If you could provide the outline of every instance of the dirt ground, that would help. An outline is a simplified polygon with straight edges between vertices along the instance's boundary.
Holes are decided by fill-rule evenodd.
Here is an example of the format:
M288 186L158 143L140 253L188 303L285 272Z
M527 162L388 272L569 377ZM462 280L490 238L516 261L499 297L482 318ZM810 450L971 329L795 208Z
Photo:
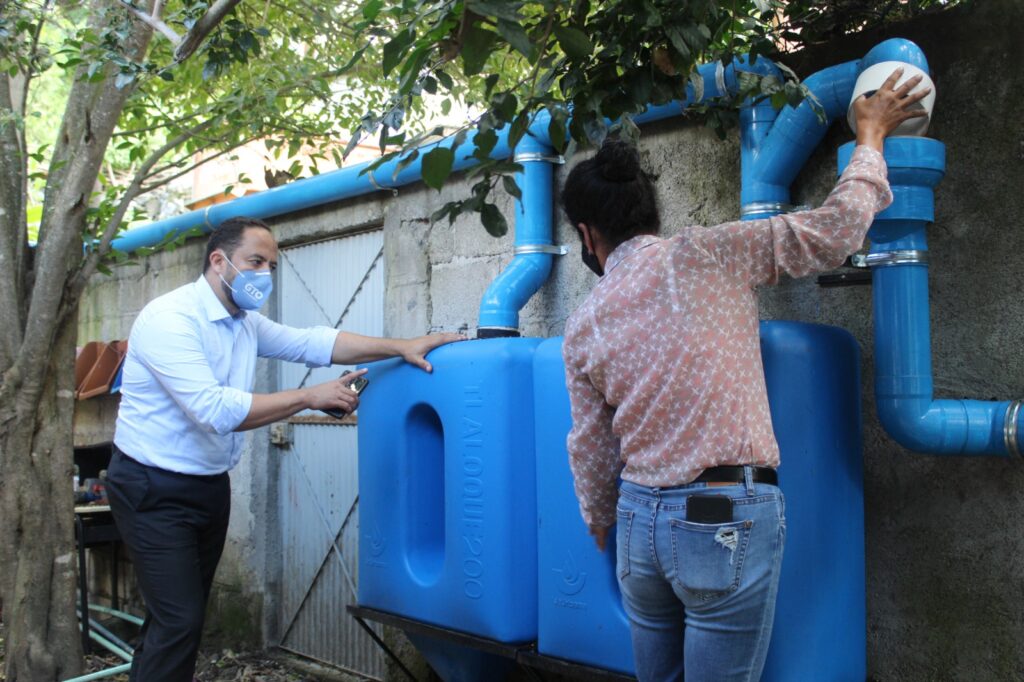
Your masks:
M320 682L324 680L339 680L348 677L332 671L304 670L298 669L316 667L263 651L247 652L234 652L230 650L216 651L201 651L197 665L196 678L199 682ZM82 674L92 673L122 664L122 660L112 655L92 655L86 656ZM5 644L3 623L0 621L0 682L5 680L4 668ZM128 682L127 674L103 678L114 682Z

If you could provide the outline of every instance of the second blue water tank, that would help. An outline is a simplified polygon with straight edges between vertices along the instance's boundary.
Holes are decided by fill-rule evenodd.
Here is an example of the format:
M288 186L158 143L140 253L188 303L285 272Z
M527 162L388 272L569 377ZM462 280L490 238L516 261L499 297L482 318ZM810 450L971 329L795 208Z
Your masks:
M774 628L763 680L793 682L806 680L861 681L866 678L864 561L859 350L851 334L834 327L788 322L766 322L761 325L762 352L773 423L781 451L780 484L786 496L787 539ZM634 671L629 632L614 574L614 547L599 554L581 519L572 486L564 440L571 426L559 338L546 341L536 352L535 381L537 435L539 652L627 673Z

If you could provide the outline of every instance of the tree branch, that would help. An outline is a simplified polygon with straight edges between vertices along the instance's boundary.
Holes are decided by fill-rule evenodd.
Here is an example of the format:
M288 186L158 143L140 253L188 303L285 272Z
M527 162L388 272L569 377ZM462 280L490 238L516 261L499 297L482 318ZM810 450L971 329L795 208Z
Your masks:
M182 63L197 50L208 35L241 0L217 0L209 9L192 27L177 46L174 55L174 63Z
M20 111L18 112L23 119L25 115L25 108L27 101L30 82L33 76L36 61L35 54L40 38L42 30L50 4L50 0L46 0L43 4L40 12L39 19L32 37L29 53L29 67L24 75L23 89L20 100Z
M165 23L158 18L161 5L159 1L155 4L153 14L151 15L134 6L130 0L120 0L121 3L134 13L137 18L166 37L176 46L181 44L182 38L172 29Z
M173 126L179 124L183 121L189 120L200 116L204 112L196 112L196 113L185 115L174 121L161 122L150 126L128 130L119 131L114 133L113 138L140 134L157 130Z
M148 185L142 186L139 195L152 191L196 169L217 158L259 138L255 137L250 137L199 161L179 172ZM157 174L154 173L147 177L152 177ZM164 167L167 169L170 165Z
M24 372L45 372L54 339L61 328L58 324L58 312L69 307L74 313L78 300L66 300L69 284L81 261L82 233L88 211L88 199L94 188L110 138L132 90L128 88L117 88L111 64L105 64L103 80L75 79L67 96L64 116L54 149L52 165L59 164L59 173L51 173L46 186L39 242L34 252L32 292L24 292L28 308L21 345L14 364ZM129 29L119 40L119 50L128 60L143 59L154 30L130 14ZM106 22L104 8L121 6L118 0L91 0L87 25L94 32L101 31ZM33 387L25 399L36 400L31 393L38 390ZM83 73L85 64L81 64L77 72Z
M9 264L0 270L0 363L0 371L6 371L14 361L15 354L22 341L23 319L23 299L24 263L22 247L26 240L26 217L25 213L27 162L22 146L22 139L16 126L9 122L5 125L0 125L0 148L5 162L0 169L0 262ZM0 111L13 111L14 105L10 91L11 81L5 73L0 78Z
M104 229L99 244L88 257L69 285L69 295L65 296L60 315L61 319L66 315L74 312L80 295L100 261L110 251L110 245L132 201L140 194L143 182L154 165L169 152L212 125L215 119L209 119L193 127L184 131L153 152L142 164L125 191L114 212ZM67 302L74 302L70 306Z

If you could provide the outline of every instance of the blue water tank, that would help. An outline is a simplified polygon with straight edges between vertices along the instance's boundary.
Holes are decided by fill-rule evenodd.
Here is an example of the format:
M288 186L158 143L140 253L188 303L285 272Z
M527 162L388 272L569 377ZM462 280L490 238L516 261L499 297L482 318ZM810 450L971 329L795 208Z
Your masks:
M538 653L630 674L635 672L627 617L623 609L615 572L615 535L611 534L604 553L598 551L579 512L566 450L566 437L572 425L562 354L562 341L561 337L547 340L537 349L534 366L538 514Z
M505 338L463 342L438 348L430 354L432 375L396 359L369 364L369 385L362 397L359 412L359 483L360 502L359 605L508 643L530 641L536 638L536 514L532 361L539 339Z
M772 641L762 679L775 682L864 680L866 637L859 350L853 337L844 330L827 326L788 322L761 323L762 350L773 423L781 451L780 484L786 496L787 538ZM634 671L629 632L614 574L614 547L599 554L581 521L573 490L564 441L571 425L559 339L550 339L537 350L535 362L539 539L538 544L539 652L627 673Z

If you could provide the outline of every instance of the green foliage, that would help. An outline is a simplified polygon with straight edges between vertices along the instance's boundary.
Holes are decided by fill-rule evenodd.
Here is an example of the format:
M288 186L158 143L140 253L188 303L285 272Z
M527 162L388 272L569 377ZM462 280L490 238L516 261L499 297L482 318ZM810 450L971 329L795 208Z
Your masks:
M612 131L631 137L639 134L631 119L650 104L660 105L683 97L689 85L699 101L703 96L703 83L694 70L695 65L719 60L726 65L743 54L753 63L761 55L776 55L782 45L793 48L925 10L953 5L960 0L883 0L828 2L821 0L735 0L726 4L715 0L610 0L599 2L588 0L464 0L444 2L421 0L368 0L361 5L361 19L353 28L372 45L383 45L381 80L389 84L392 94L383 109L368 108L353 136L379 133L382 153L424 91L439 98L445 114L457 103L467 105L474 117L452 135L474 130L472 157L483 161L494 146L494 131L507 130L513 150L541 110L551 115L547 132L558 153L572 153L578 146L596 146ZM776 108L798 105L808 93L793 73L783 67L785 78L742 74L739 95L727 102L701 102L690 109L690 116L702 120L722 137L738 122L738 105L746 99L768 99ZM448 203L435 217L453 220L462 212L480 212L485 227L494 234L502 233L487 198L497 176L510 194L518 192L508 166L484 161L470 199ZM425 174L427 185L438 189L454 167L435 150ZM398 157L405 163L415 158L414 148L429 137L421 134L401 138L401 149L387 153L375 166Z
M551 116L547 131L558 153L570 153L580 145L598 145L612 129L633 137L639 132L630 119L651 104L658 105L683 97L687 88L703 85L693 76L695 64L720 59L727 63L740 53L755 57L775 51L777 14L784 4L775 0L742 0L727 5L710 0L613 0L605 2L540 0L465 0L457 3L367 0L361 7L361 20L353 28L372 45L382 45L381 79L390 86L392 95L382 109L369 108L353 135L379 134L382 151L424 92L440 97L443 109L462 104L475 114L454 136L475 130L469 154L481 163L472 172L481 176L468 199L449 203L434 217L452 220L463 212L479 212L484 226L493 234L502 234L508 229L488 195L498 184L515 197L520 192L511 175L519 166L489 158L499 131L508 131L509 146L514 150L540 111ZM798 102L803 93L795 78L785 82L752 74L744 77L742 97L769 97L776 103ZM422 157L425 184L438 190L461 158L438 147ZM737 121L732 101L722 110L701 106L694 112L722 134ZM428 138L424 134L402 137L400 149L385 154L375 167L394 158L411 163L415 148Z
M133 176L141 172L141 193L160 187L202 161L253 140L262 140L269 154L316 150L305 164L296 162L287 172L294 177L319 173L318 162L341 162L343 154L331 143L351 132L346 156L363 137L375 136L384 161L397 159L397 172L421 160L427 185L438 189L468 154L477 163L471 196L447 205L438 215L453 220L463 212L478 212L490 233L504 233L489 194L499 186L515 197L519 190L511 176L519 167L506 159L489 159L502 130L514 149L540 111L551 117L546 130L557 152L569 154L579 147L598 144L611 131L634 137L639 133L631 118L650 104L663 104L683 96L689 86L701 100L703 84L692 69L697 63L772 54L783 44L799 46L884 21L954 4L960 0L886 0L826 2L819 0L689 0L571 0L375 0L242 2L217 26L194 57L180 64L174 60L174 43L157 33L143 59L131 59L122 48L136 10L143 11L146 3L84 5L43 0L16 0L0 5L0 73L32 75L26 116L1 111L0 125L18 125L26 133L31 205L40 205L46 181L58 169L51 160L70 88L77 79L97 83L108 79L131 93L106 156L103 185L93 198L85 239L96 239ZM805 93L791 72L784 80L744 74L736 101L699 104L690 113L723 136L737 121L736 104L745 97L768 98L776 107L799 104ZM210 9L208 0L169 0L158 19L182 36ZM433 115L466 109L471 118L454 131L428 123L426 97ZM458 151L416 149L442 136L453 136Z
M288 169L293 177L316 174L325 160L343 161L333 145L357 123L364 108L381 106L389 95L377 72L366 69L360 59L379 59L380 49L356 36L349 26L359 6L349 3L309 3L293 0L270 3L242 3L215 28L194 57L182 63L174 62L174 43L156 32L143 59L131 59L122 48L134 15L128 6L116 3L101 6L90 16L90 6L29 0L0 6L0 69L8 73L32 73L24 120L14 120L25 132L30 178L30 204L36 211L43 201L46 181L57 170L51 158L73 82L80 80L96 83L109 79L130 95L106 154L100 188L91 198L83 240L98 239L133 178L140 173L141 193L160 187L207 159L254 140L263 140L269 154L313 151L306 162ZM179 35L185 35L212 3L197 0L166 2L160 20ZM126 215L122 227L147 218L140 209ZM210 187L211 195L224 188Z

